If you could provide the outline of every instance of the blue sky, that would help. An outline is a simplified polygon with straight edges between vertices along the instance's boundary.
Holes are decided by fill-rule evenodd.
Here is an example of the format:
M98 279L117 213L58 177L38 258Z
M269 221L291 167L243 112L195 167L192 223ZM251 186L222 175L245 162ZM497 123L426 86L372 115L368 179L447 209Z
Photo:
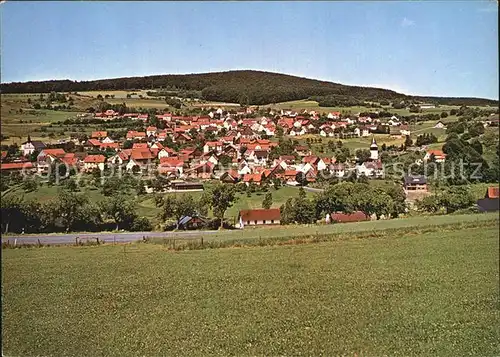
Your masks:
M291 74L346 84L375 86L393 89L407 94L457 96L474 96L498 99L498 11L495 1L476 1L408 2L198 2L6 2L1 5L2 82L54 79L80 80L154 74L195 73L236 69L257 69Z

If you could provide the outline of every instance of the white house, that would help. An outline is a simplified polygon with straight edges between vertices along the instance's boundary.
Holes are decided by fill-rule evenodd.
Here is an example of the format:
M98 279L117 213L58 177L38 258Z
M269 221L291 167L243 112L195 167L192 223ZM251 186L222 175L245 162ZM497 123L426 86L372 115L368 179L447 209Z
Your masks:
M434 128L441 129L446 129L446 125L441 121L439 121L435 124Z
M360 165L356 165L356 171L358 176L365 175L363 176L372 177L382 177L384 174L382 163L379 161L373 161L371 162L365 162Z
M25 156L30 155L34 152L43 150L45 148L45 144L43 142L39 141L31 141L30 137L28 135L28 140L20 146L21 153Z
M102 171L104 170L105 166L106 157L103 155L88 155L84 160L84 164L83 169L86 171L91 171L97 168Z

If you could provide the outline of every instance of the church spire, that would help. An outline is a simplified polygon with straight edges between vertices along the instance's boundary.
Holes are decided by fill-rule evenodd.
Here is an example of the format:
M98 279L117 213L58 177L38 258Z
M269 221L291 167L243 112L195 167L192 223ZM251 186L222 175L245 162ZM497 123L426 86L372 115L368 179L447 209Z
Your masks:
M30 143L31 143L31 138L29 134L28 133L27 142Z

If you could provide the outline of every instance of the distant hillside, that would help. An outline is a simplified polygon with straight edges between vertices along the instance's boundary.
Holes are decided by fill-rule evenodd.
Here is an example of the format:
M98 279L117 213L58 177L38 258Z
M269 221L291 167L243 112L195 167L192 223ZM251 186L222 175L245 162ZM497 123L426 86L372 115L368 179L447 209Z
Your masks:
M129 77L88 81L57 80L34 82L18 82L1 84L1 93L20 93L59 92L103 90L121 90L154 89L199 91L204 100L261 105L308 98L313 97L327 98L328 102L345 103L354 103L368 101L418 101L452 105L498 105L498 101L478 98L415 97L395 92L391 90L376 88L352 86L282 74L259 71L244 70L238 71L180 75L159 75L140 77Z

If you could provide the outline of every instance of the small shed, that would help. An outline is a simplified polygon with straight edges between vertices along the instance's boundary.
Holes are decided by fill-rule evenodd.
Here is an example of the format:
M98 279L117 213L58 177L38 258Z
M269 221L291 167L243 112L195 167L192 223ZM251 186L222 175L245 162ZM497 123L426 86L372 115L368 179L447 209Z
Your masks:
M179 219L179 220L177 224L179 229L197 229L202 228L205 224L207 220L204 218L197 216L184 216Z

